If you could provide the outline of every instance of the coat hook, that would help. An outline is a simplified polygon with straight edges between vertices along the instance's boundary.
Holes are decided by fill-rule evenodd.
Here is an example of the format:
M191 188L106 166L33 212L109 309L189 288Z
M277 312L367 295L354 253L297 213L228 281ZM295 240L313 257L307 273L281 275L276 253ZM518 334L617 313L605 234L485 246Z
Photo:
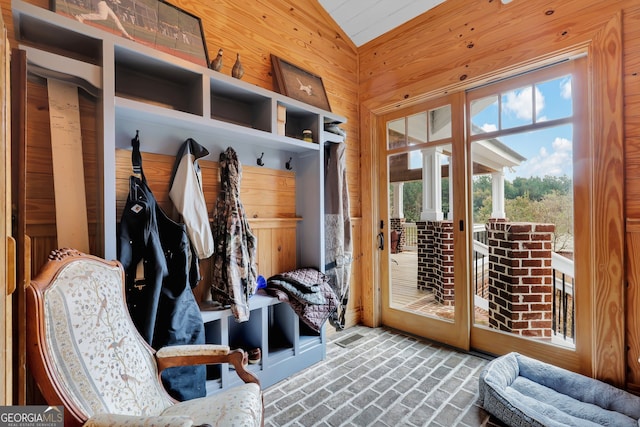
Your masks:
M289 159L290 160L286 162L285 166L287 170L292 170L292 164L291 166L292 158L291 156Z
M132 145L133 147L134 145L135 144L139 144L139 130L136 130L136 134L134 138L133 137L131 141Z
M264 161L262 160L264 155L264 151L259 158L257 160L257 164L260 166L264 166Z

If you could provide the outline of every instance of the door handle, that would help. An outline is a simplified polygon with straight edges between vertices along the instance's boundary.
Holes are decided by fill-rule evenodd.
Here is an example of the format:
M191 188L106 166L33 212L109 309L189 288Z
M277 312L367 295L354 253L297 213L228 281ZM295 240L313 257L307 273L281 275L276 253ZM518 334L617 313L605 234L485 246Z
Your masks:
M11 236L7 236L6 251L6 268L7 276L6 295L11 295L15 291L16 287L16 243L15 239Z
M383 232L379 232L377 236L378 242L378 249L383 250L384 250L384 236Z

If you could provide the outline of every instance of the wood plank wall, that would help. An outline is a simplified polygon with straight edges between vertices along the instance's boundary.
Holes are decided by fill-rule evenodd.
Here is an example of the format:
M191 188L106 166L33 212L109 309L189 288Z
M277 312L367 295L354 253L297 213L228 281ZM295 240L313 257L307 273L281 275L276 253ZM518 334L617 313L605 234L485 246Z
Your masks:
M375 153L372 147L376 138L371 123L377 114L487 82L486 76L496 79L520 71L534 60L550 60L555 54L569 51L598 37L610 22L622 22L623 69L624 127L624 159L618 159L625 169L625 212L617 215L620 219L606 224L606 230L597 228L615 248L597 246L597 257L603 260L594 277L609 275L619 278L606 293L598 292L599 298L608 298L606 302L596 301L596 315L593 374L622 386L626 377L629 388L637 388L640 381L640 364L637 360L640 353L640 293L635 290L626 294L626 336L620 329L625 303L624 274L620 268L624 258L633 267L634 286L638 286L636 270L640 260L636 234L627 236L628 247L620 250L625 239L623 213L629 223L640 218L640 60L638 3L634 0L607 2L595 0L556 0L532 1L516 0L506 5L496 0L469 1L463 0L448 0L432 10L395 29L359 48L361 171L363 209L375 205ZM374 259L373 255L363 261L363 288L363 323L374 323L376 317ZM622 104L618 94L621 85L619 81L595 82L597 86L617 89L606 94L607 108ZM362 233L366 236L372 237L376 226L363 217ZM623 182L612 184L621 193ZM619 46L612 44L611 54L621 55L613 50ZM630 345L625 356L625 344ZM604 284L595 282L594 288Z

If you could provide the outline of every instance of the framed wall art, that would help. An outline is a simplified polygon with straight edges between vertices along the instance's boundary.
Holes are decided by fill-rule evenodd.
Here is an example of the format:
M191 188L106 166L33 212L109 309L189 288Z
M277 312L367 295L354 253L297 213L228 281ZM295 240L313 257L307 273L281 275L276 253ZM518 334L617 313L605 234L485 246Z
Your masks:
M274 55L271 55L272 65L278 92L284 95L328 111L331 111L329 103L322 79L318 76L297 66Z
M206 67L209 61L202 25L200 18L162 0L50 0L50 9L58 13L72 18L84 23L118 35Z

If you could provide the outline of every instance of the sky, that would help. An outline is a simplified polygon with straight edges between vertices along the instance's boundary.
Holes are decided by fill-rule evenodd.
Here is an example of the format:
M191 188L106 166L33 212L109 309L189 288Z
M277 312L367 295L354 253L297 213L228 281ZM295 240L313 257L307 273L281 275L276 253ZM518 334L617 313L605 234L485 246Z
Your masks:
M572 142L573 136L572 125L563 125L532 132L500 137L499 140L526 158L521 165L510 170L505 170L505 178L511 182L516 176L528 178L534 176L543 177L547 175L555 176L572 175ZM568 117L572 115L571 76L563 76L549 81L541 82L500 94L502 106L502 129L508 129L532 123L534 115L537 123L545 121ZM499 119L498 96L496 95L491 103L480 101L485 107L472 117L473 125L485 131L498 131ZM410 168L420 168L423 162L419 150L411 153ZM535 107L532 99L535 92Z
M507 180L511 180L517 176L524 177L552 175L553 176L572 175L572 125L564 125L534 132L502 137L498 139L528 159L512 171L507 171L505 176ZM526 87L501 94L502 106L502 128L506 129L522 125L531 124L533 116L539 122L572 116L571 85L570 75L546 82ZM487 131L498 130L498 101L494 102L472 117L473 124ZM535 92L535 112L533 100Z

